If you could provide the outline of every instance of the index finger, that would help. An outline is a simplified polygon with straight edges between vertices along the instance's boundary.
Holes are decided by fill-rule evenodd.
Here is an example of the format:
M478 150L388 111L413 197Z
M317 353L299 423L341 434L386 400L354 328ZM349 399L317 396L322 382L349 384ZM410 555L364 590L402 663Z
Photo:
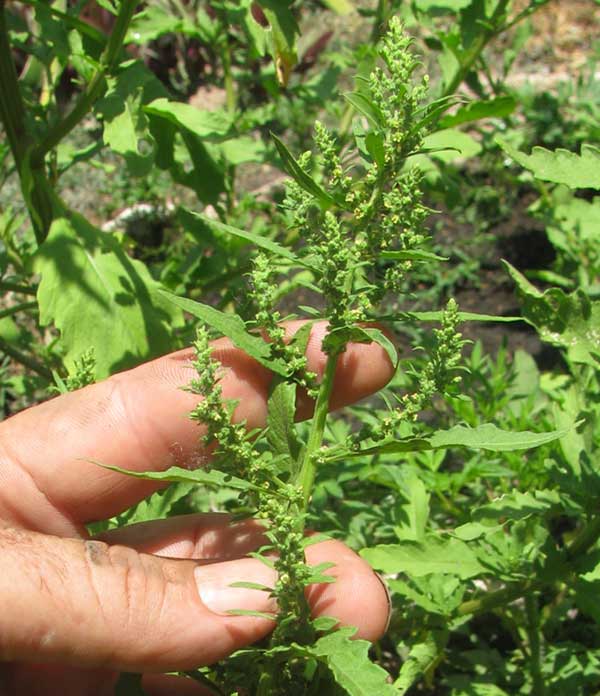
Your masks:
M85 536L85 523L114 516L161 487L159 483L132 478L93 465L83 460L89 459L135 471L163 470L173 465L194 468L205 463L209 457L198 442L204 430L187 417L199 397L181 390L195 376L190 361L193 356L193 349L185 349L150 362L79 391L61 396L18 414L0 425L0 474L4 484L0 489L0 516L9 523L38 531L66 536ZM268 394L272 374L225 339L213 343L213 356L226 367L221 383L223 398L238 401L234 416L236 421L246 420L249 428L265 426ZM391 377L392 367L385 350L376 344L351 344L339 359L331 402L332 409L351 403L381 388ZM325 324L315 324L307 348L308 368L320 375L327 359L320 347L326 328ZM305 398L299 400L298 410L301 417L309 414L310 406ZM300 326L296 321L286 327L292 333Z

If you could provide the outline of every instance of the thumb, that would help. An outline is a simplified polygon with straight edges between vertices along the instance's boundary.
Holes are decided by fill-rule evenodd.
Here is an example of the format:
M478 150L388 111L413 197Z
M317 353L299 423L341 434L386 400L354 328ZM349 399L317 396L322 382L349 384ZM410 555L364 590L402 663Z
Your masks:
M273 622L265 618L250 616L232 616L226 612L231 609L273 611L275 607L267 592L254 589L230 588L231 583L245 581L272 587L275 580L274 571L256 559L248 558L207 565L192 561L167 559L141 553L124 546L110 546L102 542L65 539L12 529L1 529L0 534L0 557L3 563L0 578L0 660L58 662L87 667L102 667L131 672L184 670L219 660L239 648L260 639L273 628Z

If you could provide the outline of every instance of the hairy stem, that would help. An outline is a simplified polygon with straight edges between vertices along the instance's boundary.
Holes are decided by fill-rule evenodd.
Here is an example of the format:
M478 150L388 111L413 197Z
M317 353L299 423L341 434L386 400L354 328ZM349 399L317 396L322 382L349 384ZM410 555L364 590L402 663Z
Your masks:
M2 280L0 283L0 292L13 292L28 295L36 295L36 288Z

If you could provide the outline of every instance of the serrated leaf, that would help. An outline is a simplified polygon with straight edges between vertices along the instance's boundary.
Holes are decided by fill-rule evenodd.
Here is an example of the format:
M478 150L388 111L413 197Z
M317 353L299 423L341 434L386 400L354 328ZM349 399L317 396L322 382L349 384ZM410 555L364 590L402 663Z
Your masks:
M356 629L343 629L318 639L314 645L301 647L302 652L306 655L311 655L327 665L336 681L349 696L394 696L396 690L388 682L389 676L387 672L370 660L368 654L370 643L364 640L353 640L349 637Z
M568 359L574 363L584 363L597 368L600 363L600 301L591 301L583 291L579 290L569 294L558 288L551 288L542 293L515 268L505 260L504 264L517 287L522 306L523 318L536 328L542 340L566 349Z
M250 356L269 369L283 376L288 375L288 366L280 359L272 358L270 344L257 335L252 334L247 331L243 320L236 314L222 312L216 308L162 291L163 296L181 309L200 319L206 324L230 339L234 345L244 351Z
M564 184L573 189L582 188L600 189L600 149L588 144L582 144L580 156L563 148L551 151L541 147L534 147L530 155L518 151L503 139L497 137L496 141L503 150L521 166L531 171L536 178L558 184Z
M438 126L443 129L448 128L452 128L457 126L486 118L503 118L509 116L516 109L516 102L514 98L510 96L503 96L488 100L470 102L457 110L455 114L446 116L441 119Z
M284 144L274 133L270 134L283 161L284 168L289 175L304 189L318 200L324 207L328 208L332 206L336 203L332 196L325 191L303 170Z
M165 119L201 138L219 138L227 135L233 125L233 116L224 110L209 111L199 109L186 103L171 101L165 98L159 98L144 106L145 112Z
M234 582L228 585L229 587L243 589L248 589L266 592L272 593L274 590L274 588L263 585L259 583L250 582L246 581L237 581L239 582Z
M58 218L52 225L47 238L37 251L34 261L34 268L41 278L37 294L40 310L40 323L45 326L53 323L61 333L60 344L65 350L65 362L69 370L74 369L74 362L91 346L96 346L96 377L101 379L118 369L122 369L167 352L173 347L171 335L172 327L182 325L182 312L163 298L160 286L154 281L143 264L128 257L114 238L99 231L78 214L72 212L69 218Z
M360 554L374 569L389 573L403 573L417 577L433 574L445 573L453 575L464 580L487 572L485 567L480 563L475 554L467 544L458 539L450 537L442 538L431 535L424 541L420 543L407 541L400 544L381 545L362 550Z

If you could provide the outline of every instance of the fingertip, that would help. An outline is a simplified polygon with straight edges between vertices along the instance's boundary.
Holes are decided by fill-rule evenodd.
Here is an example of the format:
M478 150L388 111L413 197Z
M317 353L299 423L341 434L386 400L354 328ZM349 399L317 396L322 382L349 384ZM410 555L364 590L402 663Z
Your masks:
M315 585L310 588L307 595L315 616L331 616L339 620L342 626L355 626L358 630L354 637L374 641L380 639L387 629L391 612L390 596L384 582L365 561L340 541L330 540L307 547L306 551L308 560L311 565L326 562L332 562L336 565L326 572L336 578L335 583Z

